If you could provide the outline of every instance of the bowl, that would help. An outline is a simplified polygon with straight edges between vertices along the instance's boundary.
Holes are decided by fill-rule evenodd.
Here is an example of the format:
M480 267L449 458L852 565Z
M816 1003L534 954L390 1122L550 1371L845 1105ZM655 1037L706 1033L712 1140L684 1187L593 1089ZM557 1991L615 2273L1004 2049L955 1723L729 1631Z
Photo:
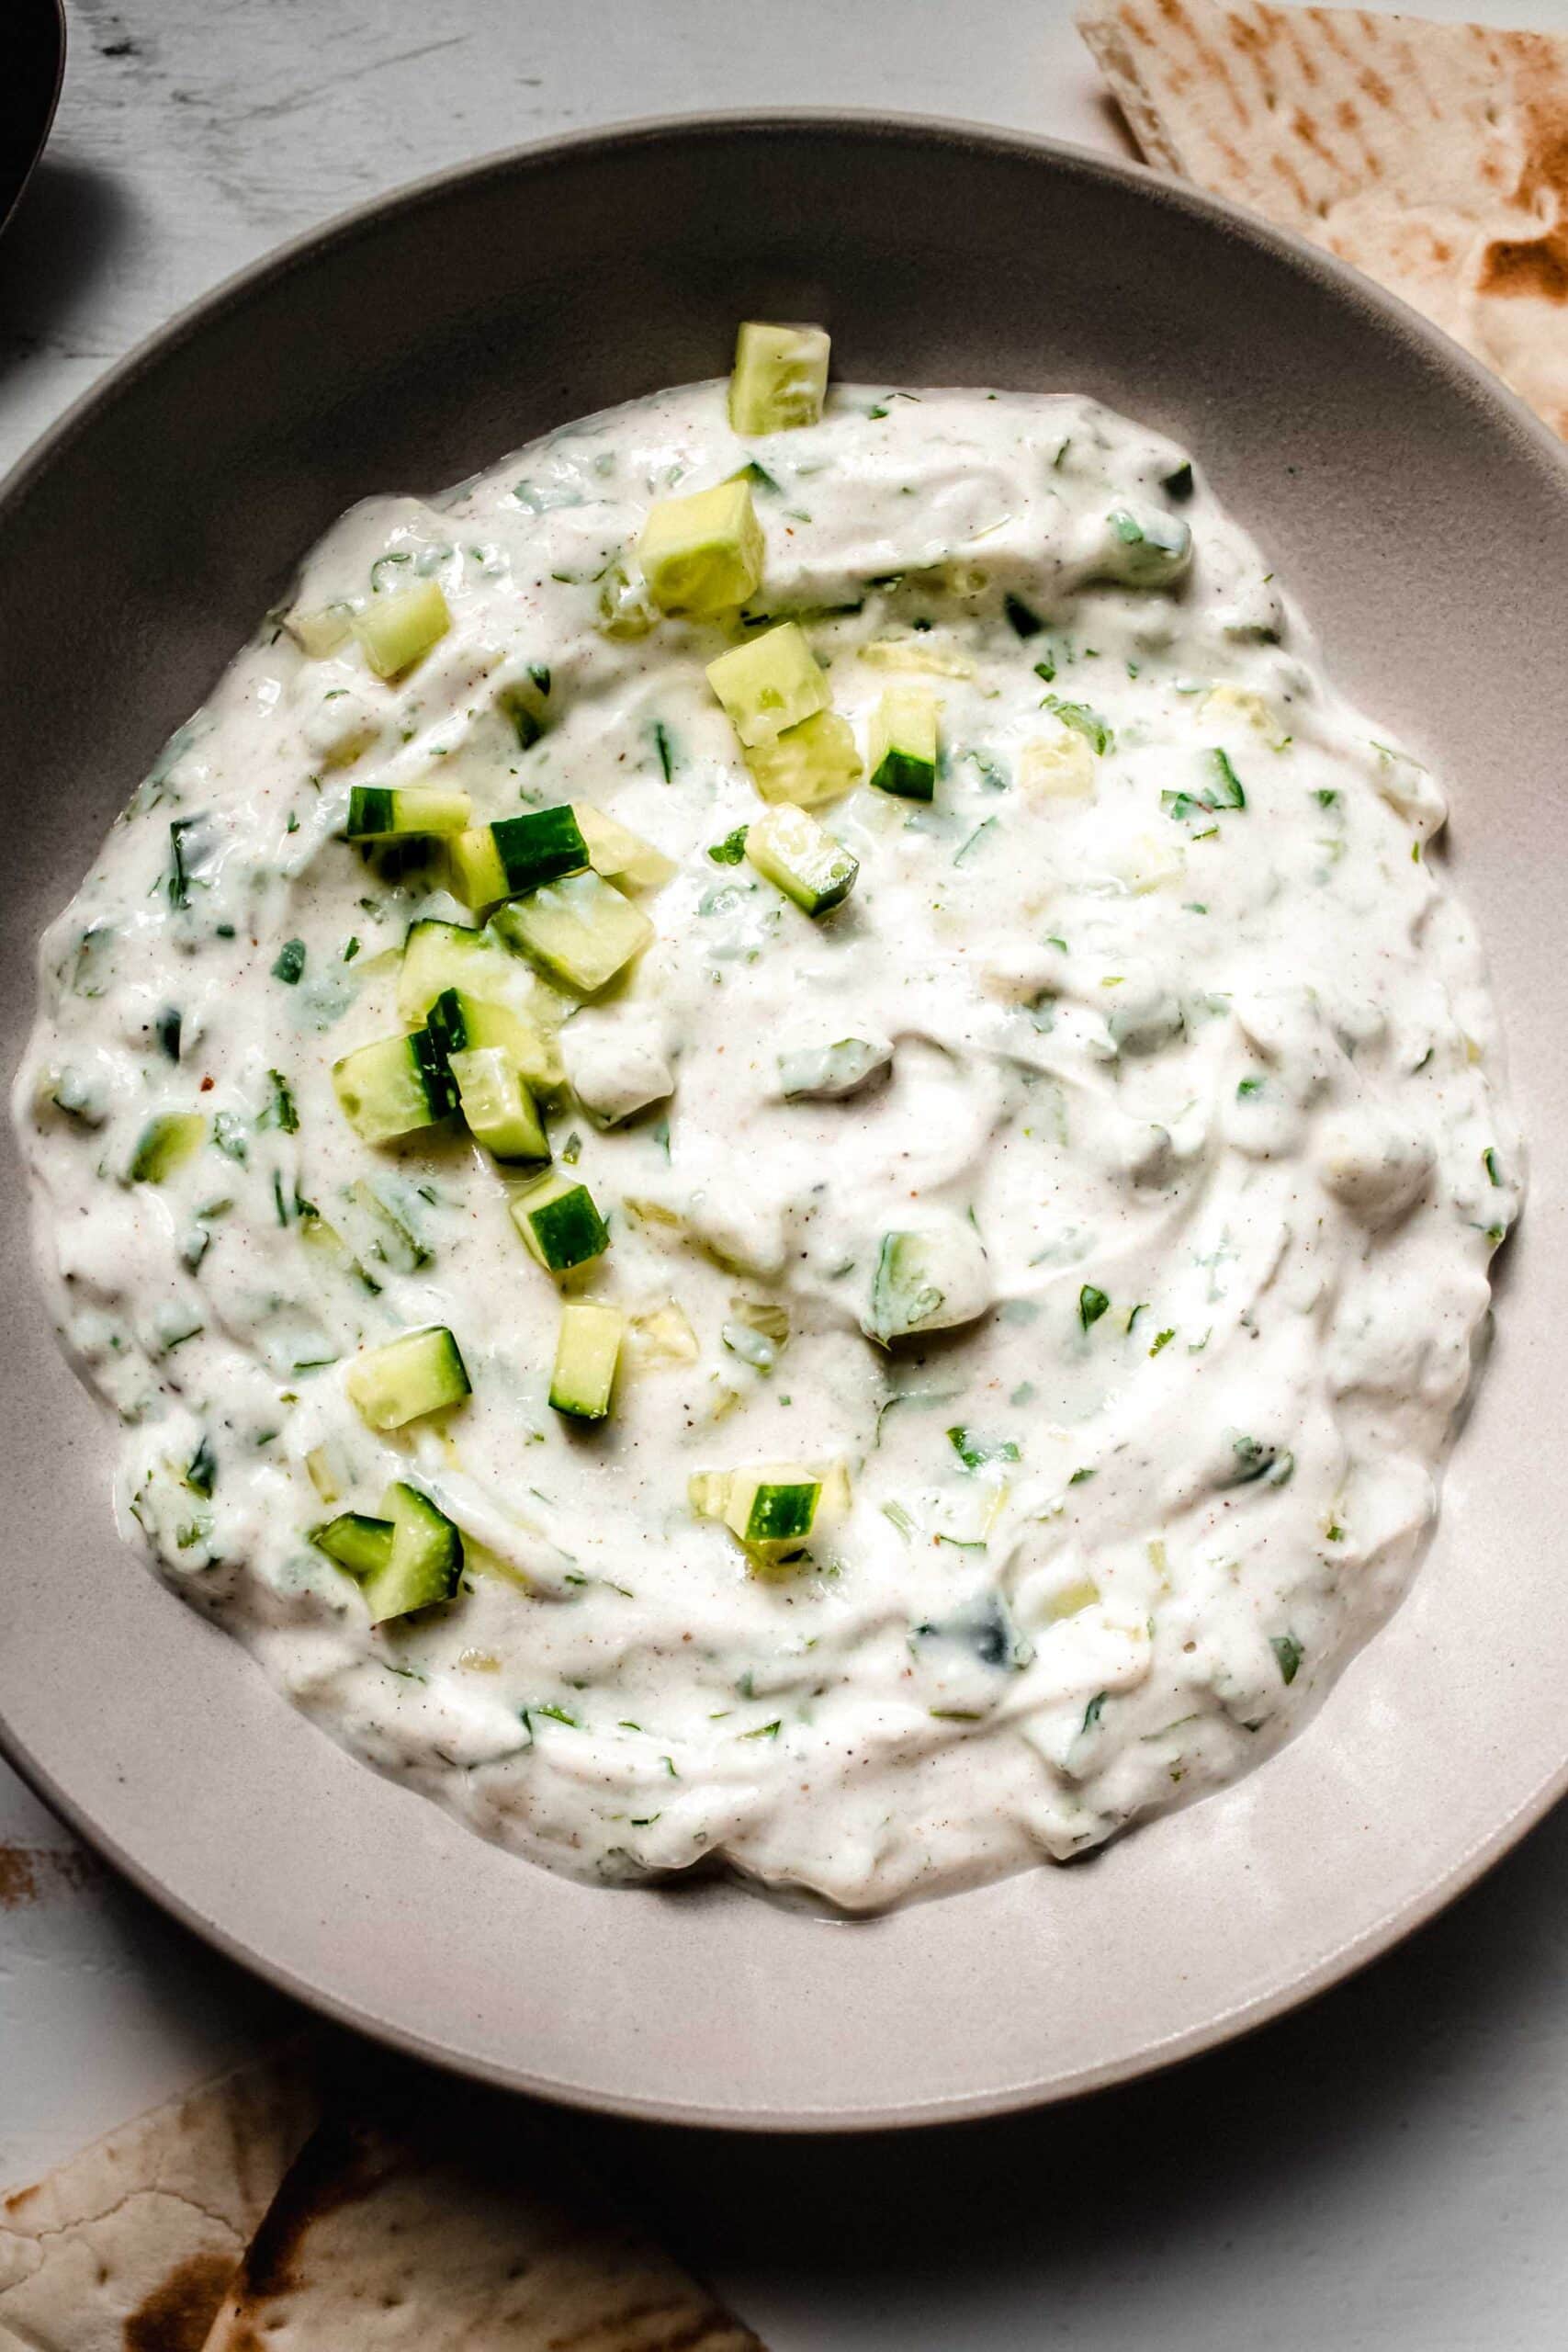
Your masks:
M197 1932L323 2010L454 2067L554 2098L660 2117L774 2128L912 2123L1058 2098L1197 2051L1322 1988L1423 1921L1517 1838L1568 1781L1568 1619L1557 1548L1568 1514L1568 1460L1554 1406L1568 1316L1560 898L1567 873L1568 465L1540 425L1454 345L1334 261L1207 198L1096 156L964 126L821 114L643 124L499 156L378 200L249 269L156 335L75 408L21 465L0 497L0 682L8 852L1 1004L13 1063L32 1017L34 935L76 885L129 790L332 518L363 492L445 486L551 425L657 387L723 371L740 316L822 318L845 378L1083 390L1189 443L1307 606L1337 679L1440 768L1454 799L1452 865L1488 942L1534 1165L1533 1201L1506 1261L1499 1339L1448 1476L1441 1528L1409 1597L1292 1743L1245 1782L1138 1829L1097 1857L850 1925L728 1884L601 1890L537 1871L347 1757L272 1690L240 1647L186 1609L113 1536L107 1428L62 1361L31 1279L25 1193L9 1135L0 1208L6 1293L0 1724L7 1755L79 1831Z

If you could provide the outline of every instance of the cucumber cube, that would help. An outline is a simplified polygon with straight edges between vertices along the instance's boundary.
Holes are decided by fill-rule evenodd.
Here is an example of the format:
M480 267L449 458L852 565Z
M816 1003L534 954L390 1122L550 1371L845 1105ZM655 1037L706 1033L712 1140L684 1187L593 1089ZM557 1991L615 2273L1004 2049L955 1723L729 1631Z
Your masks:
M883 1238L863 1328L870 1338L886 1348L905 1336L954 1328L985 1313L993 1296L989 1266L978 1235L970 1222L946 1213L921 1229L888 1232Z
M560 1086L564 1076L558 1047L529 1021L506 1006L473 997L464 991L446 991L431 1009L431 1027L439 1032L446 1053L489 1048L499 1048L515 1069L526 1088L548 1093Z
M1099 569L1100 574L1136 587L1156 587L1171 583L1186 572L1191 555L1191 533L1185 521L1160 509L1122 507L1112 510L1105 520L1106 555Z
M645 948L654 936L653 924L614 887L590 868L509 902L495 917L495 931L507 944L525 953L552 978L562 980L581 994L595 994Z
M387 1560L365 1577L363 1590L373 1625L451 1599L457 1589L464 1563L463 1539L457 1528L424 1494L400 1480L389 1487L380 1509L390 1522L392 1532Z
M707 665L706 676L744 748L768 742L829 707L827 679L799 626L787 621L728 651Z
M389 1555L393 1535L392 1521L356 1512L343 1512L311 1533L311 1542L339 1566L359 1577L385 1566Z
M839 843L805 810L785 803L770 808L747 829L746 859L809 915L817 916L840 904L852 890L858 873L858 860Z
M448 851L449 867L455 893L473 910L589 866L588 850L571 807L563 804L503 820L470 831L459 831Z
M452 616L440 583L431 579L412 582L407 587L373 596L354 616L351 626L364 650L369 666L379 678L396 678L420 659L449 630Z
M345 837L350 840L369 840L414 835L446 835L461 833L468 823L472 807L467 793L419 786L398 789L355 786L351 790Z
M549 1272L562 1274L598 1257L609 1247L609 1234L585 1185L554 1173L513 1199L510 1211L525 1243L538 1263Z
M439 1047L426 1030L379 1041L353 1051L333 1066L332 1077L340 1104L356 1131L369 1142L384 1141L434 1125L455 1108L455 1093Z
M835 1101L853 1093L874 1075L891 1066L893 1046L886 1040L848 1037L819 1047L808 1047L779 1056L780 1086L786 1100L823 1099Z
M618 1309L599 1304L570 1302L562 1307L549 1398L552 1408L573 1418L596 1421L607 1416L626 1321Z
M535 1103L504 1050L492 1045L450 1053L447 1064L457 1085L462 1114L475 1140L500 1160L543 1159L549 1158L548 1141Z
M760 797L770 803L786 802L807 808L843 795L860 782L862 766L852 727L842 716L829 709L819 711L767 741L751 746L743 752L747 768Z
M675 862L619 821L589 804L573 804L573 813L587 846L589 865L604 878L629 889L658 888L670 879L677 870Z
M751 1548L803 1543L811 1533L821 1492L821 1482L808 1469L791 1464L774 1464L733 1473L731 1476L723 1516L727 1526L739 1541Z
M874 787L895 796L930 802L933 798L937 760L938 704L935 695L919 687L895 687L884 692L873 721L868 748L869 780Z
M1017 764L1018 782L1030 801L1070 800L1093 797L1096 790L1095 756L1086 738L1066 725L1060 725L1054 738L1032 739L1021 747Z
M448 988L456 988L475 996L484 996L488 981L492 990L518 971L514 959L482 930L426 917L412 923L406 936L398 986L397 1005L400 1018L412 1026L423 1023L434 1001Z
M750 481L729 480L702 492L659 502L650 509L637 544L637 558L652 604L667 614L708 617L736 609L753 594L761 578L764 550L761 529L754 511Z
M471 1393L471 1385L455 1338L446 1327L429 1327L360 1353L346 1371L344 1384L351 1402L369 1427L380 1430L398 1429L411 1420L461 1401Z
M350 635L352 614L347 605L331 605L310 610L296 608L286 616L285 626L308 658L314 660L324 659L337 650Z
M520 750L527 751L536 742L547 729L550 675L548 669L532 665L525 674L503 686L497 696L497 707L513 726Z
M167 1114L153 1118L141 1131L130 1163L129 1182L161 1184L198 1150L207 1138L207 1119L199 1114Z
M480 912L506 896L506 874L494 842L491 825L463 831L448 842L446 852L447 880L453 896L471 911Z
M728 390L728 419L737 435L748 435L797 428L818 423L822 414L831 344L826 331L817 326L747 322L739 330L734 366Z

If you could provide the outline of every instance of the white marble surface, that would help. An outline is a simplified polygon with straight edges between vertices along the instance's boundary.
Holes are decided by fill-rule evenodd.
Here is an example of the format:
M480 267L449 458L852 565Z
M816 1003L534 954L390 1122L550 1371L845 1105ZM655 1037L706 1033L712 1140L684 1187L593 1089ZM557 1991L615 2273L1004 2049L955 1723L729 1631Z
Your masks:
M779 2352L989 2352L1064 2345L1095 2352L1554 2352L1568 2342L1568 1812L1552 1819L1454 1912L1395 1956L1303 2014L1173 2076L1043 2117L884 2142L739 2143L595 2122L587 2132L601 2159L678 2222L679 2234ZM0 253L0 467L131 344L232 269L346 205L448 162L567 128L701 107L835 103L969 116L1114 147L1120 137L1061 0L71 0L73 49L51 155ZM0 1765L0 2183L17 2182L269 2030L284 2007L94 1866ZM1508 21L1568 31L1568 0L1506 7Z

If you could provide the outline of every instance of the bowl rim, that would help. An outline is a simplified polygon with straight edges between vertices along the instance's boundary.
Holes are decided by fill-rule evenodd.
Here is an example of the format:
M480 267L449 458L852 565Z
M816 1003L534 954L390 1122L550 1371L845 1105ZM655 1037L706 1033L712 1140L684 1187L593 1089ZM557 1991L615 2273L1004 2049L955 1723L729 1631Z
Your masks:
M823 106L703 109L626 118L487 152L393 186L275 245L216 282L144 335L72 401L0 477L0 533L39 481L130 385L240 304L257 285L279 281L326 248L346 246L389 218L440 203L455 188L551 168L558 162L695 137L844 135L869 144L909 140L1044 163L1089 178L1131 186L1157 204L1215 224L1232 237L1284 259L1422 351L1568 484L1568 448L1496 374L1399 297L1299 233L1186 181L1074 141L959 117ZM1568 1753L1490 1831L1312 1967L1151 2043L1065 2076L852 2110L750 2111L572 2084L447 2047L404 2023L317 1986L245 1943L140 1863L78 1804L0 1719L0 1755L53 1813L158 1907L251 1974L373 2041L449 2071L573 2108L694 2128L789 2133L868 2133L981 2120L1043 2108L1165 2071L1290 2015L1404 1942L1471 1888L1568 1793Z

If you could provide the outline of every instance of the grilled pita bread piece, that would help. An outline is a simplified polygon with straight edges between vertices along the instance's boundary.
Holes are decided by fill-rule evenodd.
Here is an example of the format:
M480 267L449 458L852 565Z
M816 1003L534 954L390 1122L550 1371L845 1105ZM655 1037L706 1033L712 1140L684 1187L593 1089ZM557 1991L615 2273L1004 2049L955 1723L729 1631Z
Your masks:
M1433 320L1503 377L1553 429L1568 438L1568 42L1549 36L1335 9L1274 7L1258 0L1087 0L1077 21L1150 162L1252 208L1364 270Z
M761 2352L758 2340L660 2250L614 2215L517 2102L487 2124L484 2099L436 2094L434 2117L330 2124L319 2132L291 2172L257 2234L207 2343L206 2352L557 2352L568 2345L594 2352Z
M315 2120L315 2098L304 2049L292 2046L263 2057L121 2128L33 2186L0 2195L0 2352L199 2352L244 2249Z

